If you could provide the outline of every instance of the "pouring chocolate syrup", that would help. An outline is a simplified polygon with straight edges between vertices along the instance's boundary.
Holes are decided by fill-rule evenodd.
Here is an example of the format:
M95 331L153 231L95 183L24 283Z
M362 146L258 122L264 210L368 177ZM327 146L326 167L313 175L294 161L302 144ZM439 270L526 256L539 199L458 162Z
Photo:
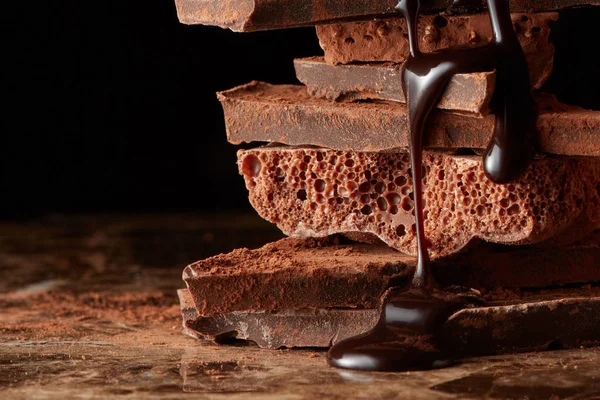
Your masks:
M533 159L536 135L536 105L531 88L527 61L513 28L508 0L486 0L493 31L493 40L484 46L447 49L430 53L421 53L418 43L417 26L420 4L420 0L401 0L396 7L404 16L407 22L410 53L403 69L403 84L407 99L410 123L410 146L418 254L417 265L412 282L408 288L393 289L384 299L379 322L370 332L342 341L331 348L328 354L328 362L335 367L363 370L396 371L440 368L452 364L453 351L444 345L441 329L446 320L455 312L466 306L467 300L459 295L439 290L431 274L431 266L424 229L422 174L422 141L429 115L439 100L453 75L461 73L496 71L497 87L492 104L496 122L494 133L483 157L483 166L488 179L500 184L515 180ZM479 5L477 1L454 0L453 6L462 8Z

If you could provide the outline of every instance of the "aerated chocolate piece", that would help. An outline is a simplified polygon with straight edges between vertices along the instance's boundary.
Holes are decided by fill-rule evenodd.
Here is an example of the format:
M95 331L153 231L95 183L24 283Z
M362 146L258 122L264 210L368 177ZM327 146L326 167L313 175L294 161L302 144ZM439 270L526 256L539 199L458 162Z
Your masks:
M194 24L213 25L237 31L252 31L305 26L328 22L338 19L346 19L378 15L399 15L395 9L398 0L330 1L300 0L291 1L287 0L175 0L179 20L185 24ZM513 12L551 11L574 6L600 5L600 1L596 0L513 0L510 5ZM422 9L429 13L445 10L453 4L453 0L435 0L422 3ZM485 1L474 0L467 3L471 8L484 9Z
M290 85L274 85L258 82L251 83L217 94L224 110L229 142L236 144L244 142L276 142L291 145L313 145L337 150L378 151L409 147L409 135L407 109L405 105L387 101L352 103L335 103L309 95L304 86ZM546 153L568 155L600 156L600 111L591 111L559 103L552 96L540 96L539 100L540 114L537 122L539 133L539 151ZM463 116L444 111L434 111L431 116L424 140L425 147L433 148L486 148L494 130L495 116L491 115L481 118Z
M456 352L458 357L477 356L517 352L539 351L551 348L575 348L600 345L600 298L591 293L588 297L583 289L555 294L551 291L534 297L509 300L500 305L464 309L451 316L444 326L443 338ZM259 347L273 349L285 347L328 347L344 339L366 332L375 325L380 315L379 309L311 309L249 312L239 311L205 318L199 316L194 308L188 290L182 289L178 291L183 318L184 333L196 338L221 342L234 338L255 342Z
M249 193L249 200L260 216L276 224L287 235L295 237L324 237L336 233L361 232L374 234L390 246L406 254L416 255L416 240L412 177L408 152L356 152L309 148L271 147L238 151L239 172L244 176ZM578 240L592 232L600 220L600 158L547 158L534 161L519 179L509 185L492 183L483 172L481 156L456 156L435 152L424 154L423 163L426 237L430 243L429 252L432 257L446 256L461 251L474 237L498 244L535 244L560 235L559 240Z
M321 97L333 101L348 101L370 99L390 100L405 103L405 95L402 87L401 70L401 64L387 63L355 64L333 66L325 63L321 56L294 60L297 78L306 85L309 93L313 96ZM480 114L487 114L489 110L489 104L495 90L495 73L491 72L468 74L459 74L453 77L439 103L438 107L443 109L463 111Z
M393 18L389 19L337 23L317 26L316 30L320 44L325 53L325 61L330 64L346 64L352 62L390 62L401 63L407 60L409 49L406 22L404 18ZM493 36L489 15L487 13L465 16L439 16L426 15L419 18L420 51L427 52L464 45L481 45L489 42ZM512 14L513 25L528 62L531 76L531 83L534 88L540 88L549 77L552 71L554 55L554 47L549 41L550 30L549 23L558 19L558 13L529 14Z
M255 250L241 249L199 261L187 267L183 275L199 314L203 316L211 316L238 311L283 310L313 308L377 308L382 294L391 286L402 285L411 279L416 260L384 245L371 245L355 243L338 244L338 237L325 239L283 239ZM477 289L536 287L543 287L575 283L600 281L600 269L597 264L600 254L599 237L591 237L591 241L574 246L542 248L479 245L462 254L436 261L433 266L435 277L442 287L453 285L467 286Z

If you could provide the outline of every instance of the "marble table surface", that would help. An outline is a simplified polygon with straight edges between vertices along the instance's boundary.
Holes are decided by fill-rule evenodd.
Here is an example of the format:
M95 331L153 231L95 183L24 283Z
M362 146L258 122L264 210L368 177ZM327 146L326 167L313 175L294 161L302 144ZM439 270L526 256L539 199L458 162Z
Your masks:
M204 399L438 399L600 399L600 348L498 356L463 360L453 367L436 371L397 373L362 373L337 370L327 366L324 351L318 349L262 350L244 343L224 346L198 341L182 334L176 289L183 287L181 271L189 262L239 247L257 247L282 236L275 228L252 215L157 214L153 215L122 215L52 216L30 222L0 223L0 399L13 399L197 398Z

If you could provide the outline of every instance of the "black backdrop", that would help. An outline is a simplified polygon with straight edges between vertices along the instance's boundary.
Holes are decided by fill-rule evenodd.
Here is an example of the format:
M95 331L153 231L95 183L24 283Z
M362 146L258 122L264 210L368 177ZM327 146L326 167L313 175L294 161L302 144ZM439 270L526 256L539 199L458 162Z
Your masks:
M4 9L0 16L3 31L1 140L0 145L0 218L29 218L50 213L97 212L170 211L174 210L211 211L226 209L249 210L243 180L236 174L235 147L226 142L222 112L214 93L254 79L278 83L295 83L292 58L321 54L313 28L241 34L212 27L185 26L178 23L173 0L107 0L101 1L61 1L25 4L20 11ZM557 93L563 101L600 109L600 25L600 10L567 10L554 27L552 38L557 48L555 72L545 89Z

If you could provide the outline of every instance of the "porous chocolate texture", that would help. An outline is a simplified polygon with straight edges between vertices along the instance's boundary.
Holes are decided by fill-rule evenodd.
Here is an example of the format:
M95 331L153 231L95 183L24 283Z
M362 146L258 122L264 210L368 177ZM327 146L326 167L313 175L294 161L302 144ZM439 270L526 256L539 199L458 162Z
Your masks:
M398 0L333 1L294 0L175 0L179 20L185 24L198 24L218 26L241 32L295 27L312 25L330 22L337 19L344 20L382 15L399 15L395 9ZM510 5L513 12L524 12L551 11L569 7L593 5L600 5L600 1L596 0L513 0ZM434 0L423 3L422 8L427 13L439 12L447 9L453 4L453 0ZM472 1L470 11L474 8L481 9L485 8L485 1ZM462 8L454 11L463 11Z
M323 237L337 233L352 232L372 233L390 246L406 254L416 255L416 234L410 161L408 152L393 152L385 153L340 151L310 148L269 147L238 152L239 171L245 178L251 204L263 218L276 224L287 235L295 237ZM424 154L424 202L425 228L431 256L435 258L459 252L474 238L496 243L511 244L533 244L557 237L563 242L578 240L591 232L600 222L600 158L547 158L534 161L518 180L508 185L495 184L484 175L480 156L457 156L434 152Z
M409 147L409 128L407 110L405 105L389 101L380 101L353 103L336 103L311 96L302 85L272 85L256 81L218 94L224 110L228 139L233 145L245 142L273 142L291 145L311 145L339 150L370 151L380 151ZM552 154L587 156L600 156L600 111L592 111L562 104L552 97L547 95L538 97L539 113L537 124L539 135L539 152ZM496 116L490 115L481 118L471 117L443 111L434 111L428 123L428 128L424 136L424 145L429 148L445 148L449 149L466 148L485 149L494 131Z
M383 244L341 243L336 236L325 239L302 239L286 238L255 250L240 249L193 263L184 269L183 278L192 296L197 313L204 317L226 314L235 311L251 311L329 308L350 308L354 309L377 308L381 297L389 287L408 283L414 271L416 260ZM527 247L509 247L485 244L476 245L467 252L436 260L433 265L434 278L443 287L458 285L487 291L500 286L506 288L538 288L576 283L600 281L600 270L596 261L600 258L600 236L592 235L582 242L572 246L543 248Z
M476 356L520 352L540 351L552 348L575 348L600 345L600 325L596 322L600 317L600 298L597 291L587 290L560 291L550 291L535 296L492 302L496 305L463 309L452 315L443 327L443 338L450 348L454 349L457 357ZM355 336L367 331L374 326L380 314L379 309L311 309L268 311L239 311L208 317L199 317L193 305L189 291L181 288L179 295L185 333L198 339L211 340L221 343L234 338L252 341L262 348L276 349L284 347L328 347L346 338Z
M353 62L391 62L402 63L408 58L409 48L405 18L389 18L387 19L337 23L317 26L316 30L320 44L325 54L325 61L330 64L347 64ZM489 15L487 13L465 16L442 16L424 15L420 17L418 27L420 51L427 52L464 45L482 45L489 42L493 36ZM516 33L528 62L533 88L540 88L551 75L554 57L554 46L549 42L550 28L549 23L558 19L558 13L520 13L511 15Z
M327 64L322 57L314 57L294 60L297 78L307 86L308 93L314 96L321 97L331 101L347 101L380 99L396 101L405 103L406 98L402 87L401 70L402 65L393 63L363 63L334 66ZM437 106L441 109L463 111L478 114L487 114L495 88L496 78L494 71L468 74L459 74L453 77L449 83Z

